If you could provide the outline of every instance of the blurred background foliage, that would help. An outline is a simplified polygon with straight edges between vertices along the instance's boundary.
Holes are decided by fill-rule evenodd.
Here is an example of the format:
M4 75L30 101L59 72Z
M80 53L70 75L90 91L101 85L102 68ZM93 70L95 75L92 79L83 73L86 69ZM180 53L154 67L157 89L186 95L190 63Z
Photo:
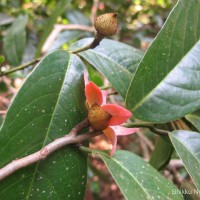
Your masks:
M11 68L30 61L54 50L59 48L68 49L71 43L81 38L94 36L93 21L94 18L99 15L108 12L118 12L118 31L117 35L113 36L113 39L120 41L145 51L161 28L173 6L176 4L177 0L113 0L109 1L103 0L22 0L0 0L0 56L6 57L5 62L1 63L1 70L4 71ZM12 78L12 83L18 77L26 77L32 68L30 67L22 71L19 71L10 75ZM89 70L92 79L100 86L103 84L100 76L92 70ZM72 27L68 27L71 25L76 25Z
M111 1L103 0L33 0L0 0L0 66L3 71L30 61L37 57L39 57L59 48L68 49L70 44L81 38L94 36L93 21L94 17L107 12L118 12L118 24L119 32L112 38L140 49L145 52L165 22L172 8L178 0L109 0ZM106 200L125 199L109 174L101 160L89 157L88 186L85 199ZM138 134L120 138L118 148L120 148L131 151L143 157L144 159L149 160L156 145L164 142L160 140L147 129L141 129ZM8 76L0 77L0 125L5 115L12 98L17 92L27 74L31 71L32 66L22 71L19 71ZM193 190L193 186L190 182L190 179L185 169L181 163L177 161L177 154L172 154L174 163L162 169L162 173L170 180L180 187ZM87 62L90 77L97 85L103 88L109 88L110 93L116 94L102 76L92 67ZM92 140L92 147L100 149L108 149L110 144L99 136ZM179 129L175 126L188 126L181 119L180 121L165 125L171 127L171 129ZM122 98L118 95L110 95L109 100L113 103L117 102L123 104ZM171 151L171 145L164 141ZM190 197L185 199L197 199L197 197Z
M114 36L116 40L122 41L138 48L145 50L148 45L152 40L160 29L165 21L171 9L175 4L176 0L125 0L124 1L118 0L113 0L109 1L103 0L102 1L96 0L76 0L72 1L68 0L31 0L0 0L0 54L5 54L3 39L9 27L13 24L17 17L27 15L28 17L28 22L26 28L26 53L28 50L29 57L23 56L25 61L30 61L32 55L38 51L38 45L42 43L42 45L45 43L40 40L46 40L48 36L53 29L53 26L51 28L51 21L53 25L57 24L79 24L91 26L94 17L107 12L118 12L119 28L118 35ZM79 38L91 35L86 32L71 30L70 32L63 31L57 35L56 40L51 46L50 51L60 47L68 48L67 43L71 42ZM66 8L62 10L55 12L59 4ZM49 34L46 34L46 37L43 36L45 31L47 32L49 29ZM51 16L52 21L49 20ZM6 57L10 57L7 54Z

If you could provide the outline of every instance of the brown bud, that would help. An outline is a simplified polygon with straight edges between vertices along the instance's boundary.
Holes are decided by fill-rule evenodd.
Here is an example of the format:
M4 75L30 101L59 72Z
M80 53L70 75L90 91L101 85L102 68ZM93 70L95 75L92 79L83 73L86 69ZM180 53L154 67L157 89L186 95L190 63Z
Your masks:
M116 34L117 30L117 13L108 13L101 15L96 18L95 17L94 24L95 28L97 32L98 33L104 36L111 36L115 34Z
M96 131L101 131L107 128L110 120L112 116L104 110L103 109L103 108L96 104L95 104L89 109L88 118L89 122L91 127Z

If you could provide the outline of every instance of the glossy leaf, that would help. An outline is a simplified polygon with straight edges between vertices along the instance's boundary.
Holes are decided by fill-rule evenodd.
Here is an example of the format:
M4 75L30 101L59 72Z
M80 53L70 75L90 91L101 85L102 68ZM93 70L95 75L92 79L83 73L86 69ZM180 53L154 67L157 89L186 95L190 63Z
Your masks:
M48 52L51 52L59 48L64 44L68 43L73 40L75 40L79 38L85 34L81 31L69 30L68 31L64 31L60 33L56 39L52 44L50 48L49 47Z
M81 57L85 59L98 70L110 81L112 85L119 93L122 97L125 97L129 85L134 72L135 72L137 66L142 57L142 52L134 48L119 42L110 40L108 39L104 39L95 49L91 49L80 53ZM93 40L91 39L82 39L73 45L72 48L75 49L79 47L82 47L88 44Z
M32 73L27 79L18 93L9 109L5 120L0 131L0 168L14 159L15 159L34 152L40 149L46 144L57 138L66 134L78 123L84 119L86 114L83 75L83 64L79 58L64 51L60 50L52 53L47 56L40 62ZM47 199L60 200L83 199L86 181L87 165L87 157L78 151L76 147L70 146L63 148L49 156L43 161L20 170L2 181L0 185L0 193L1 199L7 200L16 199L35 199L39 200Z
M197 129L199 132L200 130L200 110L196 111L192 113L185 116L187 120L193 124Z
M149 161L149 165L150 163L155 169L160 170L164 168L169 162L171 158L171 155L173 151L173 147L171 143L169 139L168 138L169 141L167 141L167 139L162 139L164 138L160 137L157 142L155 146L155 148L153 152Z
M26 44L26 25L28 21L28 18L25 14L24 16L20 16L13 21L12 26L8 29L6 34L4 38L3 39L3 46L6 57L9 62L10 65L16 66L20 64L21 62L24 51Z
M179 190L169 182L158 172L141 158L136 155L126 151L116 151L115 156L111 157L105 153L98 151L93 152L96 153L102 158L111 174L121 190L126 199L129 200L136 199L141 200L166 199L181 200L183 199L182 195L178 194L178 192L174 195L173 191L177 191Z
M200 171L199 173L200 165L200 133L188 131L184 131L180 130L181 131L174 131L170 134L170 138L174 146L177 153L182 160L187 170L194 182L194 183L199 191L200 189Z
M200 18L200 0L180 0L172 11L164 26L148 50L140 63L137 71L131 82L126 99L127 108L131 109L135 117L144 121L153 122L164 122L173 120L185 116L185 114L195 111L200 107L200 101L199 97L200 93L200 81L199 83L200 75L200 44L199 40L200 36L200 21L196 19Z

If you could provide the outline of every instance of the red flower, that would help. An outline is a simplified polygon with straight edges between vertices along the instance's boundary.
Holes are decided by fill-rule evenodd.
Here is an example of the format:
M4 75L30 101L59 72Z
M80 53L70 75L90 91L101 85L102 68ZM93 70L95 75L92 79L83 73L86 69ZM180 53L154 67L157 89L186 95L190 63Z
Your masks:
M132 113L126 109L118 105L114 104L106 104L107 91L103 91L98 88L93 82L89 82L88 80L88 76L87 72L84 73L85 87L85 91L86 99L89 110L88 115L88 120L89 118L90 125L94 130L101 131L105 134L108 139L112 144L112 149L110 153L112 156L115 152L117 143L117 136L124 135L128 135L134 133L139 129L137 128L127 128L120 126L119 125L123 123L132 116Z

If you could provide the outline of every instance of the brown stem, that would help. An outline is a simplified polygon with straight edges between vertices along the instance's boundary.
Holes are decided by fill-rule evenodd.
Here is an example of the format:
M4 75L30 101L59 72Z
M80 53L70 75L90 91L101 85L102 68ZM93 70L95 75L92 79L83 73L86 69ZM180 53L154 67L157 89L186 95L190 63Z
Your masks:
M7 75L16 71L24 69L30 66L30 65L34 65L35 64L41 60L41 58L38 58L34 60L24 64L10 69L11 70L4 71L0 71L0 77L6 75Z
M89 44L85 46L75 50L70 51L70 53L72 53L76 54L80 52L85 51L89 49L92 49L99 45L99 43L103 40L105 36L97 32L93 41Z
M68 135L70 135L74 136L84 128L89 126L89 121L87 117L83 120L83 121L78 124L72 129Z
M138 123L128 123L123 125L126 127L131 128L138 127L147 128L153 132L161 136L168 136L169 132L166 130L164 130L156 128L151 124L147 123L140 122Z
M57 150L66 145L71 144L81 143L81 142L89 139L98 135L102 134L102 132L88 132L84 134L78 135L77 134L77 133L89 124L87 118L73 128L68 134L60 138L56 139L52 142L45 146L40 150L34 153L22 158L14 160L10 163L0 169L0 180L4 179L5 178L13 173L18 170L25 167L44 159L52 153Z
M94 27L90 26L83 25L79 24L55 24L55 25L54 27L58 29L65 30L78 30L90 32L95 32L95 31Z

